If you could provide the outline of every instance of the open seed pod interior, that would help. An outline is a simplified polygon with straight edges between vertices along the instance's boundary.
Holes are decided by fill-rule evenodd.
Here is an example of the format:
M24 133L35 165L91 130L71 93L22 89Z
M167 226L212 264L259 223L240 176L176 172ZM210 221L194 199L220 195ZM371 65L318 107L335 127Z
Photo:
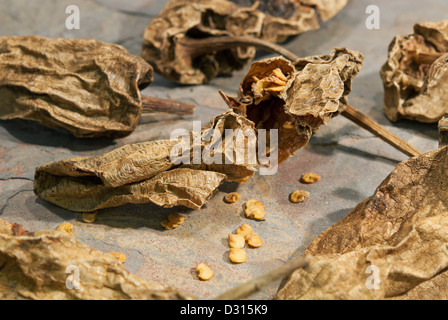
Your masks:
M322 125L326 125L333 117L340 114L345 108L347 104L347 97L351 90L352 79L358 74L362 67L363 56L358 52L343 49L336 49L329 55L310 57L298 60L294 64L283 58L279 57L255 62L241 84L236 98L223 94L225 100L234 111L253 121L257 129L277 129L279 139L278 146L279 162L284 161L297 150L306 145L311 137Z

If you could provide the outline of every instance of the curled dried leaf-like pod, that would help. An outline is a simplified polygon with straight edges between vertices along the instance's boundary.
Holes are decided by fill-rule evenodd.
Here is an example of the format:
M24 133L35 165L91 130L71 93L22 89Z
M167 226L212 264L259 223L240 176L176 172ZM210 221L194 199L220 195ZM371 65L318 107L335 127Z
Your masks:
M64 128L78 137L95 137L104 136L114 138L128 135L135 129L142 111L142 103L140 91L151 83L153 78L153 71L151 66L141 58L129 54L124 47L94 40L78 39L53 39L35 36L24 37L0 37L0 118L5 120L18 118L37 121L46 126L53 128Z
M248 159L238 164L225 164L225 158L239 154L248 154L247 147L242 148L235 146L226 153L225 146L217 150L215 155L221 159L223 164L192 164L172 163L171 153L172 149L179 144L180 140L159 140L124 146L101 156L69 159L46 164L36 169L34 184L34 190L36 195L63 208L79 212L90 212L100 209L119 206L129 203L147 203L151 202L164 207L170 207L182 205L194 209L200 209L214 193L218 187L224 180L235 181L244 181L254 175L256 163L250 163ZM203 128L204 132L210 129L216 129L216 132L224 135L227 129L232 130L252 128L254 124L231 110L217 117L208 125ZM198 146L200 151L208 147L207 142L202 142ZM194 152L190 152L192 158Z
M155 19L148 24L144 36L144 42L142 50L142 57L154 66L155 70L171 80L186 84L200 84L208 82L219 74L227 74L242 68L255 57L255 49L250 46L234 46L230 48L210 48L199 54L193 54L186 49L182 43L184 40L226 37L233 36L249 36L269 41L280 42L291 36L319 28L317 12L325 22L338 13L346 5L347 0L324 1L318 0L297 1L293 0L269 0L263 1L241 0L171 0Z
M268 146L267 150L278 148L279 163L293 155L295 151L306 145L311 137L322 125L326 125L332 118L344 111L348 103L347 97L351 90L352 81L362 68L363 55L358 52L342 48L336 49L328 55L309 57L297 60L294 64L281 57L266 59L253 63L250 70L241 83L237 97L234 98L222 93L224 99L231 108L253 122L257 129L278 129L278 146Z
M396 121L403 118L428 123L436 122L448 114L448 67L448 55L442 57L448 50L448 20L438 22L421 23L414 26L414 33L406 36L397 35L389 46L388 60L381 69L381 75L385 88L384 109L389 120Z
M305 253L309 261L309 266L295 271L292 276L284 281L277 295L277 299L347 299L351 300L378 299L411 299L428 300L448 298L448 257L446 250L448 239L448 183L446 177L448 170L448 146L400 163L395 169L379 186L373 196L360 203L345 219L335 224L317 237ZM375 272L375 281L371 276Z
M192 297L170 288L161 285L148 282L128 272L124 267L122 263L108 254L92 248L61 232L51 231L24 232L17 234L17 229L24 230L23 226L18 228L16 224L11 224L0 219L0 263L1 267L0 280L0 296L1 300L10 299L61 300L59 299L114 300L128 299L157 300L192 299ZM80 274L79 283L73 275L70 282L69 274ZM51 273L49 271L47 266L51 266Z

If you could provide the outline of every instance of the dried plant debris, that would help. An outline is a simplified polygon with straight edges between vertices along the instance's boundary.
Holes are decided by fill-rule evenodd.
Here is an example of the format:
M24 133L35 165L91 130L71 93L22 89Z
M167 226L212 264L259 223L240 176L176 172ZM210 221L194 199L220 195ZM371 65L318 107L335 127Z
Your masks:
M414 25L414 33L406 36L396 36L390 45L388 60L382 68L381 73L385 91L385 97L384 110L389 120L396 121L403 118L426 123L433 123L448 115L448 65L448 55L441 56L448 51L448 20L439 22L422 23ZM439 57L441 58L434 62Z
M311 137L322 125L326 125L332 118L344 111L348 103L347 97L351 91L352 80L362 68L363 54L340 47L328 55L308 57L299 60L293 64L281 57L266 59L253 63L250 70L241 83L237 97L233 98L225 94L222 95L230 107L243 116L255 123L257 129L278 129L278 147L279 163L293 155L295 151L306 145Z
M35 299L39 300L70 299L114 300L121 299L154 299L158 300L167 299L192 299L192 297L183 294L173 289L148 282L128 272L120 261L106 253L94 249L61 232L53 231L21 232L17 235L17 225L0 220L0 299ZM19 230L25 230L21 226Z
M179 140L160 140L129 145L120 148L101 156L84 158L76 158L50 163L37 168L35 173L34 190L37 196L66 209L79 212L90 212L100 209L119 206L129 203L146 203L151 202L164 207L171 207L181 205L194 209L200 209L216 191L218 187L224 180L235 181L244 181L254 175L256 162L250 164L248 159L240 164L225 164L225 159L219 164L173 164L170 156L172 148L179 144ZM243 117L236 114L231 110L217 117L207 126L203 128L204 132L212 128L224 135L227 129L232 130L253 128L253 124ZM245 148L235 147L229 152L234 156L240 153L249 154ZM217 149L216 156L228 158L229 154L220 151L229 150L224 147ZM207 141L198 146L201 151L208 147ZM194 144L190 155L194 158Z
M290 36L319 28L316 10L320 15L322 20L326 21L338 13L346 4L348 0L309 0L305 1L285 0L269 0L263 1L241 0L171 0L155 19L150 22L145 32L142 53L142 57L152 65L157 72L174 81L185 84L199 84L206 83L220 74L228 74L243 67L255 57L255 49L251 47L241 47L219 50L213 49L198 55L192 55L185 51L180 44L181 39L202 39L210 37L241 36L249 36L270 41L280 42L285 40Z
M448 243L448 183L446 177L448 170L448 146L434 151L401 163L380 185L373 196L360 203L344 220L335 224L315 239L305 254L310 260L309 267L295 271L293 275L284 281L277 295L277 299L448 299L448 257L446 250Z
M301 59L294 65L282 58L269 59L254 63L249 73L242 82L238 99L221 94L232 109L216 117L202 129L201 136L206 137L213 131L213 139L200 139L199 155L207 151L213 159L220 159L221 165L216 161L185 164L172 162L171 154L176 152L179 140L166 140L146 142L125 146L101 156L71 159L50 163L37 168L35 174L34 189L37 196L66 209L79 212L88 212L129 203L146 203L151 202L164 207L183 205L193 209L200 209L214 193L223 180L244 182L253 176L258 167L268 165L250 157L249 147L257 144L259 129L266 129L269 136L271 129L279 129L278 146L269 146L271 139L265 139L268 144L264 153L267 157L278 147L279 161L284 161L298 149L306 145L312 134L345 108L352 80L360 70L363 58L360 53L342 49L335 49L332 54ZM252 136L246 136L244 144L233 143L230 147L226 147L226 130L255 132ZM192 131L187 142L192 146L186 160L194 160L196 152L195 135Z
M53 39L34 36L24 37L0 37L0 95L2 99L0 103L0 119L6 120L18 118L37 121L48 127L65 129L78 137L95 137L104 136L114 138L128 135L135 129L142 111L142 104L140 90L151 84L153 77L152 67L141 58L131 55L121 46L93 40L75 39Z

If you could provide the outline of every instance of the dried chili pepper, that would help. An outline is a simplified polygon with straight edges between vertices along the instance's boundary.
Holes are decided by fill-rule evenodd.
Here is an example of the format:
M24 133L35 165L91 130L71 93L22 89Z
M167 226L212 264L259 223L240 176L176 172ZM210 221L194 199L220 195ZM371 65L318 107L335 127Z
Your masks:
M65 128L77 137L94 137L105 136L115 138L130 134L136 128L141 112L159 112L169 105L166 100L145 97L140 94L140 90L148 86L153 81L153 71L151 66L142 59L129 54L123 47L94 40L74 39L52 39L34 36L26 37L0 37L0 119L6 120L18 118L37 121L48 127ZM167 113L177 109L181 112L192 112L193 106L171 102L175 104Z
M174 81L186 84L199 84L208 82L219 74L228 74L243 67L255 57L255 50L249 45L245 45L235 48L212 48L212 51L193 56L184 51L178 42L184 40L205 39L209 40L229 36L250 36L269 41L280 42L285 41L288 37L319 28L317 12L323 21L329 20L341 10L347 4L347 0L324 1L316 0L297 1L293 0L269 0L263 1L241 0L171 0L155 19L150 22L145 32L142 53L142 57L154 66L157 72Z
M61 232L53 231L44 231L28 232L21 225L13 224L0 220L0 300L17 299L50 300L59 299L76 300L80 299L91 300L102 299L119 300L136 299L155 300L194 299L193 297L182 293L174 289L146 281L127 271L123 264L108 254L94 249Z
M448 98L448 74L446 70L448 66L448 55L442 56L448 52L448 20L438 22L421 23L414 26L414 33L406 36L396 36L390 45L389 50L388 60L381 69L381 75L384 85L385 95L384 102L384 110L389 120L396 121L403 118L428 123L436 122L448 114Z

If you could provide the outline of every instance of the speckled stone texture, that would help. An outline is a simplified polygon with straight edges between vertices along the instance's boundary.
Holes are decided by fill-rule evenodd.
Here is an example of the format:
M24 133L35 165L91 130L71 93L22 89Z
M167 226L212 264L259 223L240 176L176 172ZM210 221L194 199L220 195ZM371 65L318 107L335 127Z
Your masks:
M61 209L37 198L32 191L34 168L48 162L76 156L97 155L126 144L168 137L174 128L191 128L193 119L207 122L227 108L218 93L219 89L234 95L243 76L248 72L246 68L230 77L219 77L206 86L178 86L156 75L155 82L142 93L151 96L176 99L197 104L194 117L181 118L168 115L144 117L135 132L126 138L114 141L103 139L90 140L76 139L66 132L49 129L35 123L24 121L0 121L0 219L22 224L29 230L54 229L64 221L73 222L75 229L74 235L81 241L105 252L122 252L127 255L126 268L147 280L172 286L203 299L211 298L252 278L263 274L300 255L316 236L343 217L358 203L373 194L374 190L405 156L380 140L341 117L335 119L312 138L309 146L281 165L275 176L257 176L243 184L226 183L201 211L193 211L182 208L165 209L152 205L131 205L101 211L95 224L81 223L81 215ZM381 65L386 61L388 44L396 34L409 34L415 22L443 20L448 16L448 3L444 0L419 1L415 0L378 1L352 0L342 12L317 31L304 34L287 42L286 47L301 56L329 53L332 48L344 46L365 53L364 69L355 80L350 103L425 153L438 147L438 124L428 125L405 121L393 124L382 114L383 88L379 73ZM163 0L96 0L42 0L38 1L2 0L0 4L0 36L15 35L90 38L123 45L133 54L139 55L145 27L167 1ZM228 258L227 236L243 223L249 223L264 240L264 246L258 249L247 249L248 261L240 265L232 265ZM266 221L260 222L244 219L243 202L251 198L259 199L266 206ZM366 30L365 23L367 5L375 4L381 9L381 30ZM72 4L78 5L81 12L81 30L67 30L65 8ZM164 231L159 222L172 213L184 214L187 220L176 230ZM210 281L204 282L197 280L195 268L201 261L211 267L216 276ZM287 198L296 188L311 191L311 198L303 204L291 204ZM320 174L323 179L314 185L300 184L301 174L311 171ZM269 299L274 295L278 287L278 281L252 298ZM241 200L234 204L224 204L223 197L232 190L242 194ZM269 56L259 52L259 58Z

